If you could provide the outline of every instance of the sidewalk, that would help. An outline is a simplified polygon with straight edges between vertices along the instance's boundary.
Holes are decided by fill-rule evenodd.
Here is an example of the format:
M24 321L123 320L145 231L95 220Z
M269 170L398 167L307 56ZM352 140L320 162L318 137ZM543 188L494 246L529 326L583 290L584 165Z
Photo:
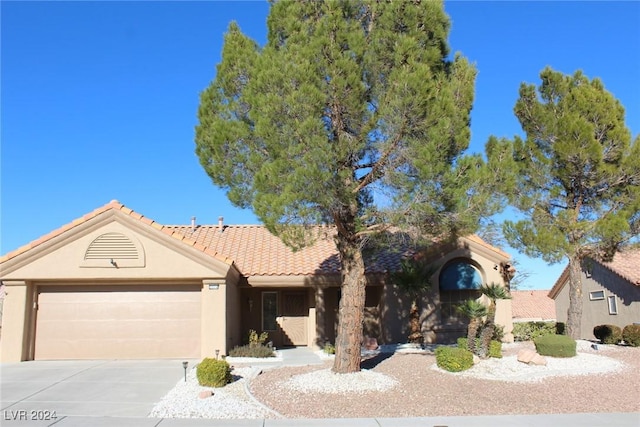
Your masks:
M295 426L326 427L497 427L602 427L637 427L640 423L640 413L561 414L451 417L395 418L324 419L241 420L167 419L69 416L50 421L24 420L6 420L10 413L5 413L1 419L3 427L41 426L70 427L181 427L291 427Z

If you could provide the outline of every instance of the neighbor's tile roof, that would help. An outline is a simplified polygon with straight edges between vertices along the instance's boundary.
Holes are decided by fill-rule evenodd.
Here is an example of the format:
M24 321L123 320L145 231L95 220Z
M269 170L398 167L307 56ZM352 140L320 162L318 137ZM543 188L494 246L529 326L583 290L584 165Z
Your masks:
M616 253L610 262L594 261L626 280L635 285L640 287L640 248L635 248L629 249ZM553 287L549 292L550 297L554 298L558 294L569 278L568 265L563 271Z
M549 290L529 290L515 291L510 292L512 299L512 318L517 319L556 319L555 301L548 296Z
M612 271L633 284L640 286L640 248L634 248L636 249L623 251L616 254L611 262L602 262L601 264L606 268Z
M279 238L273 235L263 225L223 225L223 230L217 225L197 225L193 231L191 225L175 225L165 226L130 209L114 199L109 203L59 228L24 246L1 257L0 264L46 242L51 239L110 210L118 211L154 228L202 252L228 264L234 264L244 276L288 276L322 274L338 274L340 270L340 261L332 236L332 228L327 226L315 227L321 237L313 244L296 252L283 243ZM405 255L402 251L386 251L366 261L366 273L382 273L398 270L401 258ZM505 256L509 256L499 249L490 245L477 236L473 235L466 238Z

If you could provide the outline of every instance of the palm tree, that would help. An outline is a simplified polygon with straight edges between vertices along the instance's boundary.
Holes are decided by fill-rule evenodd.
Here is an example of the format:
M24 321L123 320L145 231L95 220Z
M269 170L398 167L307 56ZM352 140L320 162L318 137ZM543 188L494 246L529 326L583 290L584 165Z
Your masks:
M467 330L467 344L470 351L475 354L476 352L476 340L477 334L482 322L482 318L488 314L487 306L476 300L470 299L455 308L462 315L468 318L469 322Z
M431 287L431 277L436 270L435 266L430 265L423 257L421 253L412 257L402 259L400 263L400 271L393 273L392 278L395 284L410 296L411 300L411 306L409 315L410 333L408 338L408 342L422 344L424 339L421 330L420 319L419 298L423 292Z
M488 308L488 321L494 322L495 320L496 304L497 300L507 299L511 299L511 296L506 288L498 284L492 282L490 285L485 285L480 288L482 294L486 296L490 300L490 304Z
M507 289L504 287L495 283L491 283L490 285L485 285L481 287L481 291L490 301L487 313L487 319L482 326L480 334L480 348L478 352L478 355L483 358L487 356L490 344L495 332L495 317L497 301L499 299L510 299L511 297Z

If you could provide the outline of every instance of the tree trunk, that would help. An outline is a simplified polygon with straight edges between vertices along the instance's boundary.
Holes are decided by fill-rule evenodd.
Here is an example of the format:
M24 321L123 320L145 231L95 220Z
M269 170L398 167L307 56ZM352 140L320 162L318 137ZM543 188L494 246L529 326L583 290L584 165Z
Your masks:
M408 339L408 343L418 344L422 344L424 340L421 330L420 319L419 307L417 297L412 299L411 307L410 312L410 333Z
M337 236L337 244L341 256L342 278L342 291L339 306L339 313L338 326L335 349L336 349L334 363L332 370L337 373L351 373L360 371L361 353L361 346L363 335L363 326L366 282L364 261L359 247L356 241Z
M581 261L579 257L574 255L569 259L569 307L567 313L567 323L566 325L567 335L574 339L580 339L581 335L581 324L583 308L581 273Z
M467 347L473 354L477 354L476 339L478 331L480 325L479 324L480 320L477 318L473 319L470 319L470 322L468 326L467 335Z

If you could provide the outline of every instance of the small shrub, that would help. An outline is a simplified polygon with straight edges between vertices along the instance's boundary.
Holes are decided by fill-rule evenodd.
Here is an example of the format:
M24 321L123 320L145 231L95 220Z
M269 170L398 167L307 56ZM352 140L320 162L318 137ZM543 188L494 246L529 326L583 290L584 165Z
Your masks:
M492 340L489 347L489 357L496 358L502 358L502 351L501 353L502 344L500 341Z
M593 330L593 335L604 344L618 344L622 339L622 329L615 325L604 324L595 326Z
M540 355L554 357L572 357L576 356L576 341L566 335L559 335L555 334L553 335L547 335L541 336L535 339L534 342L536 350Z
M468 342L468 338L464 337L461 337L457 339L457 347L460 348L469 350ZM480 338L476 338L475 340L476 344L476 348L479 348L480 344Z
M222 387L231 382L232 380L230 365L224 360L220 360L211 358L205 358L197 367L196 373L198 381L201 386L212 387Z
M249 344L242 346L237 346L230 350L229 355L231 357L242 357L263 358L274 357L274 354L272 348L262 345L256 345Z
M558 335L566 335L566 324L563 322L557 322L556 325L556 332L554 332Z
M254 330L249 330L249 345L253 347L259 346L263 346L266 341L268 338L268 333L266 332L262 332L262 333L258 335L258 333Z
M468 338L464 337L459 337L457 340L457 347L463 349L467 349L468 351Z
M551 322L518 322L513 324L513 333L515 341L530 341L540 336L558 334L562 334L557 332L559 323Z
M335 346L330 343L326 343L323 349L323 351L327 354L331 355L335 354Z
M455 347L441 346L436 349L435 351L437 366L450 372L458 372L466 370L473 366L473 355L469 350Z
M640 346L640 325L636 324L632 324L625 326L622 332L622 338L626 344L631 346L636 347Z

